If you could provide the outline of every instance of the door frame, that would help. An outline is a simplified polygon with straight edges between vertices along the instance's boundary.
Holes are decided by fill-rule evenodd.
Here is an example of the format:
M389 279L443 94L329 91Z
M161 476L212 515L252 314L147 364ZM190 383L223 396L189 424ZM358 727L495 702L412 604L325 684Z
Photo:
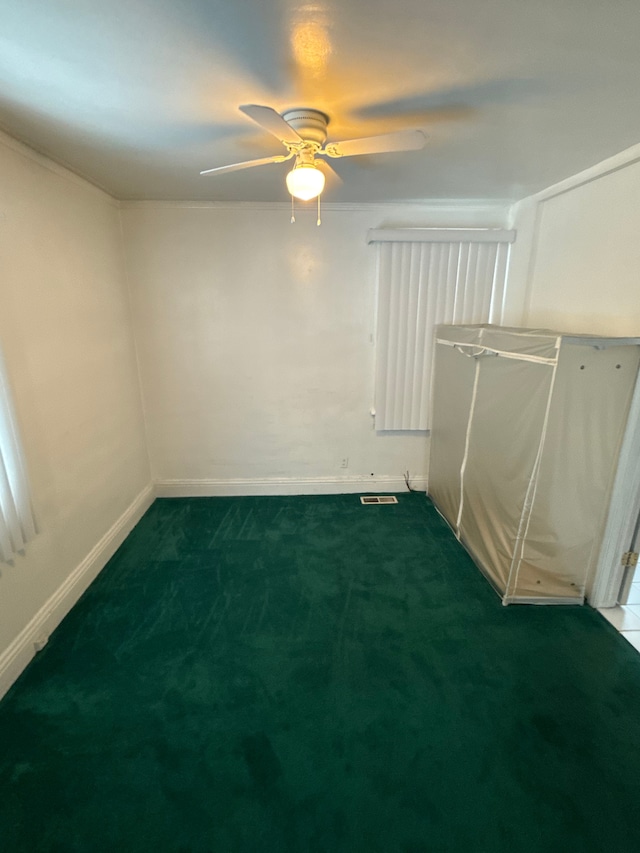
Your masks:
M617 603L625 569L621 563L622 556L630 547L637 519L640 514L640 373L637 378L629 412L625 434L622 441L600 553L592 579L587 589L587 598L592 607L614 607Z

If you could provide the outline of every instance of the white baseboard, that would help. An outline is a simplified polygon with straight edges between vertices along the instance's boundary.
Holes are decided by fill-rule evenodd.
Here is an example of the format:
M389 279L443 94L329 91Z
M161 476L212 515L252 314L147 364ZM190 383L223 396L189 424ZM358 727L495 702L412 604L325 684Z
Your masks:
M0 698L6 693L36 653L36 647L42 648L50 635L86 590L156 498L153 486L149 485L143 490L126 510L30 621L5 651L0 654Z
M367 492L404 492L407 487L403 477L381 476L372 477L358 476L335 478L316 477L312 478L264 478L208 479L188 479L160 480L155 483L157 497L250 496L279 495L349 494ZM426 491L427 478L423 476L410 477L411 488L418 491Z

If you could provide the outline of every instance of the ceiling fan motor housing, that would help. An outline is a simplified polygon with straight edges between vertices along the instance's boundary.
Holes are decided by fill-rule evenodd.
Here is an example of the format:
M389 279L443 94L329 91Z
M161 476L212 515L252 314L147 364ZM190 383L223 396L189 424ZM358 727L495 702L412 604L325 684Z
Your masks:
M328 116L322 112L317 110L305 108L289 110L282 114L282 118L298 133L303 140L315 143L320 147L325 143L327 136L327 126L329 122Z

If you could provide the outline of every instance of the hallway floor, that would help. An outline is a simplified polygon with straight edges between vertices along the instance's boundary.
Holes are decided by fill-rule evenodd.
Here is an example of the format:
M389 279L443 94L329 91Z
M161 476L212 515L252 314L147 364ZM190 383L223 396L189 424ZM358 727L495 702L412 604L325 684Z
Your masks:
M636 650L640 653L640 564L636 569L627 602L623 605L618 605L614 608L600 608L599 611L622 635Z

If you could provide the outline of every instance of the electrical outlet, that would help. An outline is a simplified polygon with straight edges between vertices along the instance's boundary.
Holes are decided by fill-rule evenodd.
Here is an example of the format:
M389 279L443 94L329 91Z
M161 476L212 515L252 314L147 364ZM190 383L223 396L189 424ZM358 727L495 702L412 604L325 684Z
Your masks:
M340 467L344 469L348 468L349 464L349 458L347 457L343 457L341 461Z

